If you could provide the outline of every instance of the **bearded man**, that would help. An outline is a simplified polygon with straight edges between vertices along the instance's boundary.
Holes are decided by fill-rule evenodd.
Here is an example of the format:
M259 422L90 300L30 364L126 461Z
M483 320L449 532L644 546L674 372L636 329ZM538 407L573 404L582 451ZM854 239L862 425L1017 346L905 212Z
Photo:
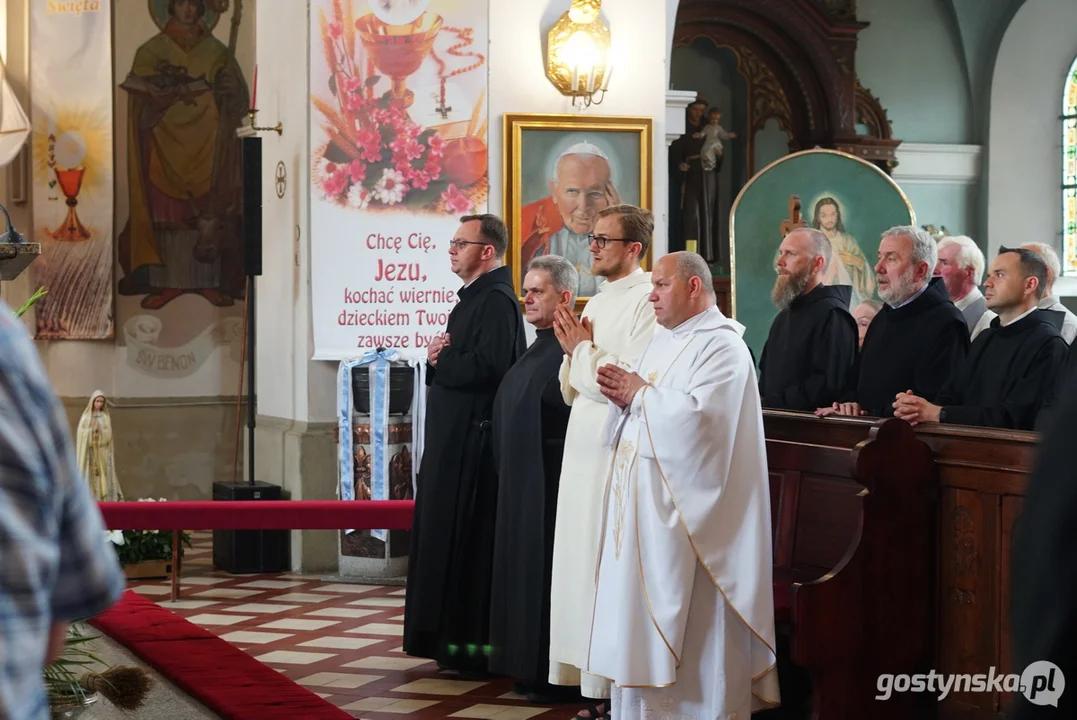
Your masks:
M762 406L766 408L808 411L833 403L850 380L858 350L858 332L856 322L848 310L853 289L847 285L826 285L823 281L832 259L832 250L828 238L820 230L804 228L791 231L781 243L776 264L777 277L771 297L779 312L772 325L761 355L759 389Z
M880 296L886 303L868 328L852 379L837 401L816 411L817 416L840 415L890 417L894 415L894 402L899 393L914 394L932 403L968 353L970 344L968 327L962 314L950 299L943 278L932 276L938 260L936 241L922 229L911 226L899 226L883 232L875 270Z

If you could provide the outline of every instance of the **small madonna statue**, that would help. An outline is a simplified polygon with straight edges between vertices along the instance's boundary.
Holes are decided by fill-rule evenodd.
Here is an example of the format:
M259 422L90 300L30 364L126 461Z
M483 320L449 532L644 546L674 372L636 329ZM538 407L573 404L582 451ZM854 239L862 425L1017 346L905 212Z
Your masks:
M76 450L79 468L90 484L91 490L97 501L122 501L124 497L115 472L113 435L110 416L107 409L105 395L99 391L94 391L86 408L80 419L77 430Z

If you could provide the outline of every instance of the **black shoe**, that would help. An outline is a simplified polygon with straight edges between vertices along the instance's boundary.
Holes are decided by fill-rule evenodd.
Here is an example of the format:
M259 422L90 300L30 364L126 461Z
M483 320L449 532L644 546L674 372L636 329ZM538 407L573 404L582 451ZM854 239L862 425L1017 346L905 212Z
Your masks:
M561 686L548 683L538 683L526 696L529 702L536 704L548 705L567 704L580 704L586 702L589 698L582 697L579 686Z
M479 670L458 670L458 679L468 681L487 681L491 680L495 677L487 671Z
M535 690L534 686L522 680L515 683L512 688L512 692L518 695L527 696Z

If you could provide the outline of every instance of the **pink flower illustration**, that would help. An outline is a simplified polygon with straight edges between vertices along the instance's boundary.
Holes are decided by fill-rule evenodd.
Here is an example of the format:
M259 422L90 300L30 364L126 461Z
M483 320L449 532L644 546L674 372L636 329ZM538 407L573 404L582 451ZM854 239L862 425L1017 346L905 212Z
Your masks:
M465 214L471 210L472 206L471 200L458 189L455 184L450 183L445 191L441 194L440 198L444 202L447 212L458 215Z

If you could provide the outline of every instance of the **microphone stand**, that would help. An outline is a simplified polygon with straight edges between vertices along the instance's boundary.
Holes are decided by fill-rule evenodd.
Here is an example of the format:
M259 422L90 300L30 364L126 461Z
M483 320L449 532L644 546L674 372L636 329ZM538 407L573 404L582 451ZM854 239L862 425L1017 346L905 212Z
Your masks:
M248 434L248 484L253 487L255 483L255 435L256 401L255 384L256 380L255 367L255 274L247 274L247 295L246 299L247 323L247 367L248 371L247 386L247 398L248 416L247 420Z
M14 227L7 209L3 204L0 204L0 208L6 220L7 224L6 232L0 236L0 243L12 243L14 244L25 243L25 239Z

